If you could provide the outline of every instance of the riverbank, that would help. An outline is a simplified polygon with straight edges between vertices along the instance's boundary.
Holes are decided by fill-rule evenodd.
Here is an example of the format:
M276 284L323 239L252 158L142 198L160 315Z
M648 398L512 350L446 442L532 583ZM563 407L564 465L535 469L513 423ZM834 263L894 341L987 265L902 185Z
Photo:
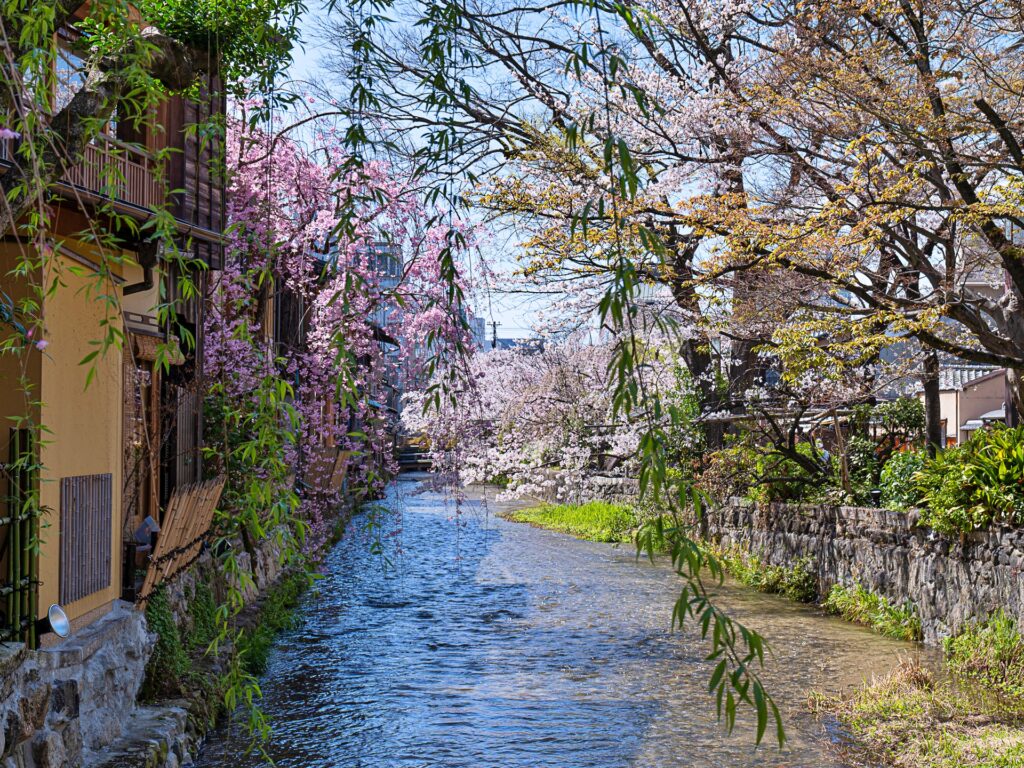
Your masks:
M227 676L247 675L257 678L265 673L269 657L279 634L293 626L294 613L313 581L306 567L282 567L274 537L268 537L239 559L245 571L237 576L246 587L244 608L232 619L228 639L211 645L217 633L217 596L225 592L224 576L208 550L190 569L156 591L146 604L145 619L153 644L138 691L138 707L125 719L120 737L82 763L85 768L178 768L191 765L208 733L246 701L225 701ZM336 509L335 523L320 552L327 552L342 536L355 507L350 502ZM250 741L246 748L258 745L261 715L252 710Z
M842 736L838 742L841 751L859 764L891 766L895 768L1021 768L1024 764L1024 733L1021 704L981 691L962 680L940 680L920 666L911 662L903 662L887 675L869 683L852 695L841 697L812 694L808 706L821 717L837 723Z
M1024 768L1024 639L1014 618L998 611L986 621L971 621L943 643L943 670L931 671L915 662L903 659L889 672L864 683L852 692L838 695L811 693L809 705L828 731L838 733L837 746L844 755L859 764L892 766L896 768ZM721 538L703 545L737 581L760 592L782 595L797 603L818 603L826 612L901 641L922 641L922 623L912 602L898 603L858 583L834 584L824 594L820 591L815 559L806 553L795 557L791 539L785 564L772 564L740 545L735 532L723 547ZM507 517L599 542L604 531L603 501L588 505L542 505ZM621 519L629 519L632 510L621 508Z

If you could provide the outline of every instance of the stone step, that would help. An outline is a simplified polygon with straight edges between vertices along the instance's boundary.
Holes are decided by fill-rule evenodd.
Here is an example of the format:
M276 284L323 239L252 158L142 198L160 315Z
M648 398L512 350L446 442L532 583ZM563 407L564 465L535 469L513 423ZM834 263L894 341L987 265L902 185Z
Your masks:
M101 751L85 753L82 768L176 768L191 765L197 740L190 731L185 701L166 706L139 707L129 718L120 737Z

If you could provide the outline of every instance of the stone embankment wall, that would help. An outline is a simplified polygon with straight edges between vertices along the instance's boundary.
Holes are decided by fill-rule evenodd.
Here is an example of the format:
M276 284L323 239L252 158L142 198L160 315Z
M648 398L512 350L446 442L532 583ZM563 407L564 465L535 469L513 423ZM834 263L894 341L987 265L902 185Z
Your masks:
M539 500L554 504L564 503L577 504L596 499L617 503L631 503L636 500L639 490L638 480L616 476L590 476L585 484L572 481L563 473L552 470L546 473L547 481L538 496Z
M962 629L972 619L983 618L999 607L1024 621L1024 530L995 528L954 540L917 526L917 514L865 508L782 504L756 505L736 499L707 512L707 537L724 546L735 544L757 555L770 565L791 565L799 558L810 555L816 563L819 593L826 595L833 584L858 582L898 603L913 602L921 619L925 642L934 643Z
M118 601L110 613L71 637L47 648L29 652L22 644L0 644L0 768L174 768L188 764L202 737L203 725L189 715L188 702L176 701L157 706L139 706L137 699L156 637L147 630L144 614L131 604ZM189 571L168 586L168 595L181 624L188 620L188 599L200 579L214 586L215 592L224 592L210 554L206 552ZM253 586L246 597L252 602L280 576L275 542L270 538L252 556L245 552L238 557L241 567L251 575Z
M103 748L120 736L124 717L130 713L143 678L146 663L152 650L153 638L147 631L143 614L120 602L112 611L77 635L49 648L30 652L21 644L0 644L0 764L5 768L56 768L82 765L87 755Z

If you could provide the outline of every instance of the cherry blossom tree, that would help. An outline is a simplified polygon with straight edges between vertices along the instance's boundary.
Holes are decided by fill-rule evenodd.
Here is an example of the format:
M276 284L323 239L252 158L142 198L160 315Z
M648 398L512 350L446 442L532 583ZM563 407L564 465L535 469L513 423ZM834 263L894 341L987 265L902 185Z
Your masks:
M283 447L289 471L277 478L282 484L297 480L301 516L318 542L325 534L330 509L341 501L328 482L337 450L350 454L348 475L352 483L378 493L395 468L393 452L395 413L389 409L389 390L403 385L403 378L416 379L435 357L465 339L460 307L450 304L438 262L445 238L430 221L423 202L384 163L368 163L357 173L345 173L346 159L334 129L317 124L307 148L287 135L286 126L252 127L244 102L229 124L227 147L229 178L227 215L232 225L225 266L211 289L206 335L206 379L218 398L232 402L239 413L258 412L266 383L286 388L288 406L280 416L294 431ZM288 320L268 313L269 300L298 309ZM242 456L233 468L236 481L244 482L253 457ZM216 456L232 457L232 448L218 445ZM217 421L212 423L210 440L219 440ZM341 221L355 210L358 219Z
M589 343L586 336L578 333L562 341L475 354L470 363L471 387L438 409L426 408L422 390L409 393L402 417L406 430L426 436L434 470L461 484L500 482L507 497L553 498L577 502L601 496L609 480L636 479L640 441L645 430L647 413L616 414L612 401L614 388L609 380L610 340ZM685 366L663 341L645 351L650 383L683 411L674 428L676 457L698 452L702 435L694 421L698 413Z
M718 310L709 333L695 333L685 353L698 380L705 368L726 379L733 400L761 375L755 348L776 343L773 326L786 324L838 346L862 339L866 355L876 352L880 334L920 341L926 391L934 390L938 352L1010 369L1012 383L1023 368L1020 176L1018 81L1021 15L1013 3L870 3L866 6L788 3L592 3L583 14L572 2L533 8L493 0L469 5L458 16L460 43L472 72L437 85L457 119L459 161L484 182L478 203L498 217L530 220L525 272L575 283L615 283L620 258L628 260L636 278L668 286L679 310L703 330L709 309ZM416 108L430 79L423 55L399 36L379 49L379 64L391 85L386 124L426 127L439 117ZM728 337L731 360L714 365L715 336ZM782 298L778 312L763 322L766 288ZM1018 412L1024 408L1024 394L1012 384ZM715 410L714 390L704 394Z

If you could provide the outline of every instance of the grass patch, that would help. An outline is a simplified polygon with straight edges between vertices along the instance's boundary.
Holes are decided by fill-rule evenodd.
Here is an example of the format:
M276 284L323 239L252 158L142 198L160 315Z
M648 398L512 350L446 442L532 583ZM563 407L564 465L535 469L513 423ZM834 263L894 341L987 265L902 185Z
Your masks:
M282 631L295 626L295 616L294 611L309 584L309 578L304 573L294 573L286 576L271 589L259 609L257 623L252 627L244 631L239 642L238 649L244 669L251 674L258 676L263 674L267 669L269 658L276 636Z
M734 546L727 550L710 549L711 554L719 560L729 573L741 583L758 591L771 594L781 594L796 602L809 603L817 599L817 578L815 572L813 559L809 557L800 558L790 567L767 565L756 555Z
M904 641L916 641L922 638L921 622L912 605L898 606L891 602L885 597L869 590L858 584L850 586L835 584L823 603L823 607L829 612L840 616L846 620L867 626L880 634Z
M848 697L811 696L810 706L818 715L838 718L850 738L844 749L857 755L865 764L891 766L895 768L1022 768L1024 764L1024 733L1018 713L990 698L983 698L951 683L938 684L928 672L913 662L902 662L892 673L863 687Z
M947 664L951 670L958 674L981 683L1006 696L1024 700L1024 639L1015 621L1000 609L985 622L971 625L960 634L944 640L944 650Z
M528 523L536 526L569 534L582 539L603 542L630 542L638 523L636 511L631 506L600 501L591 501L581 505L563 504L544 504L508 513L507 518L514 521Z

